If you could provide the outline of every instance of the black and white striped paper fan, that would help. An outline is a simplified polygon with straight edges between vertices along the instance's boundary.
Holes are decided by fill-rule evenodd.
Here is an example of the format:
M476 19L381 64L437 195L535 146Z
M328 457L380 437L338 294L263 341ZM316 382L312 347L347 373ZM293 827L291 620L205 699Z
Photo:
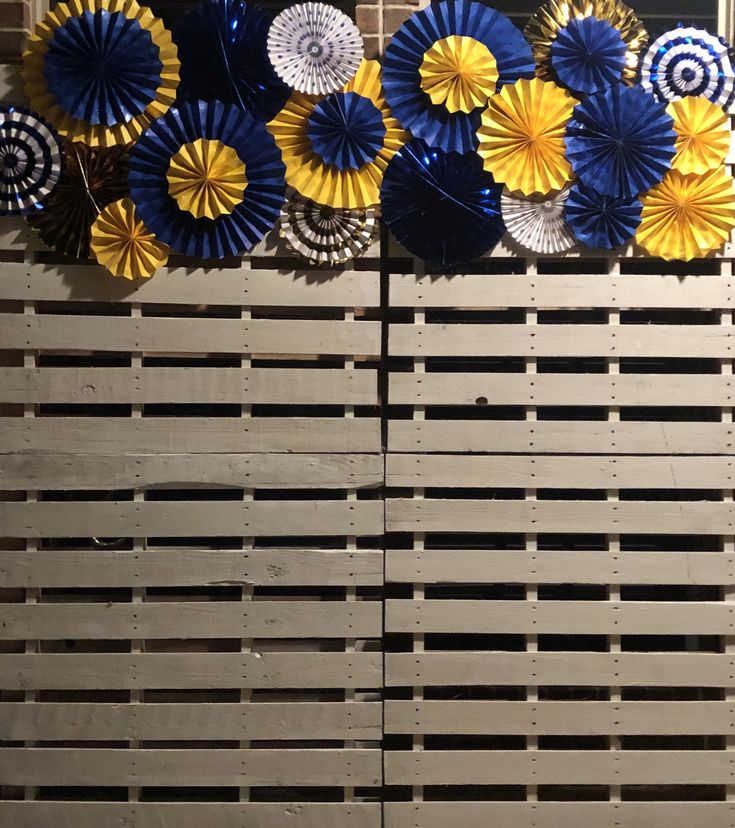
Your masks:
M282 206L280 221L280 234L291 249L314 265L338 265L362 255L370 245L377 228L376 213L374 209L337 209L321 205L300 196L295 195Z
M710 33L704 29L689 27L680 27L664 34L653 42L644 56L641 65L641 86L662 101L673 101L689 96L705 97L713 103L726 109L731 106L735 97L735 77L730 46L721 38Z
M267 48L270 60L276 72L284 82L297 91L309 94L328 94L340 89L355 76L363 55L363 42L359 31L351 19L340 10L322 3L308 2L286 8L275 18L269 31Z
M62 151L60 139L51 126L36 114L24 108L2 105L0 109L0 215L26 214L40 207L43 201L52 191L59 181L62 163Z

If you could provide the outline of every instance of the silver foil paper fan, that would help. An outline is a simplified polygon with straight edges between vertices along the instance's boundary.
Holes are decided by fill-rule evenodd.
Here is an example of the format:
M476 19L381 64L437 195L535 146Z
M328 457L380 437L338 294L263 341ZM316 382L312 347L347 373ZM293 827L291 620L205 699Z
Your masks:
M501 212L509 235L516 243L529 250L540 254L549 255L561 253L570 249L575 243L575 238L565 219L565 208L570 189L566 187L559 192L544 198L530 198L504 191L501 198Z
M363 55L363 44L360 32L349 17L337 9L322 3L307 2L284 9L273 21L268 36L268 54L274 68L281 79L292 88L302 93L324 95L340 89L355 76Z

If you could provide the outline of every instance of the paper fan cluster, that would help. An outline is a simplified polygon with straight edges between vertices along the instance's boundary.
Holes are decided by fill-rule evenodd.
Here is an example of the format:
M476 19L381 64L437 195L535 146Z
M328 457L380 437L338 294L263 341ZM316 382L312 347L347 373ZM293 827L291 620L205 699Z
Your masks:
M247 0L199 0L180 16L171 30L138 0L68 0L56 4L38 23L24 52L22 74L31 108L0 106L0 214L22 214L45 242L67 257L93 258L114 275L130 279L147 278L174 253L206 260L243 255L276 228L290 250L313 265L339 266L369 249L381 218L406 250L445 271L492 250L506 232L510 243L538 255L562 255L575 246L611 250L634 243L647 255L686 260L716 252L729 238L735 211L735 193L727 167L732 141L728 116L735 107L734 50L722 37L685 22L651 41L638 14L621 0L545 0L523 28L481 0L438 0L411 14L394 33L382 62L366 59L360 29L340 8L309 0L289 6L274 16Z

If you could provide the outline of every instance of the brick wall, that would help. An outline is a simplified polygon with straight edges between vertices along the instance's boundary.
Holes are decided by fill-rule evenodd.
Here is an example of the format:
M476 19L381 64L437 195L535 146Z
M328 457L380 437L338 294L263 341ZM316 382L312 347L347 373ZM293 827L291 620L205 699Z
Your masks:
M32 10L32 3L27 0L0 0L0 62L19 62L25 38L31 26Z

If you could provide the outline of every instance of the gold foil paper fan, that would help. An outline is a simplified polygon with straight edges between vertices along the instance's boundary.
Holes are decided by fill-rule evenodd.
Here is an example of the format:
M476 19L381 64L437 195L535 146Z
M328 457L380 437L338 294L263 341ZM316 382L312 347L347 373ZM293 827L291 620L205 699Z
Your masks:
M667 108L667 113L674 119L674 129L677 135L675 145L677 152L672 162L672 167L685 174L693 173L702 174L723 164L730 147L730 134L728 117L722 109L704 97L689 96L673 102Z

